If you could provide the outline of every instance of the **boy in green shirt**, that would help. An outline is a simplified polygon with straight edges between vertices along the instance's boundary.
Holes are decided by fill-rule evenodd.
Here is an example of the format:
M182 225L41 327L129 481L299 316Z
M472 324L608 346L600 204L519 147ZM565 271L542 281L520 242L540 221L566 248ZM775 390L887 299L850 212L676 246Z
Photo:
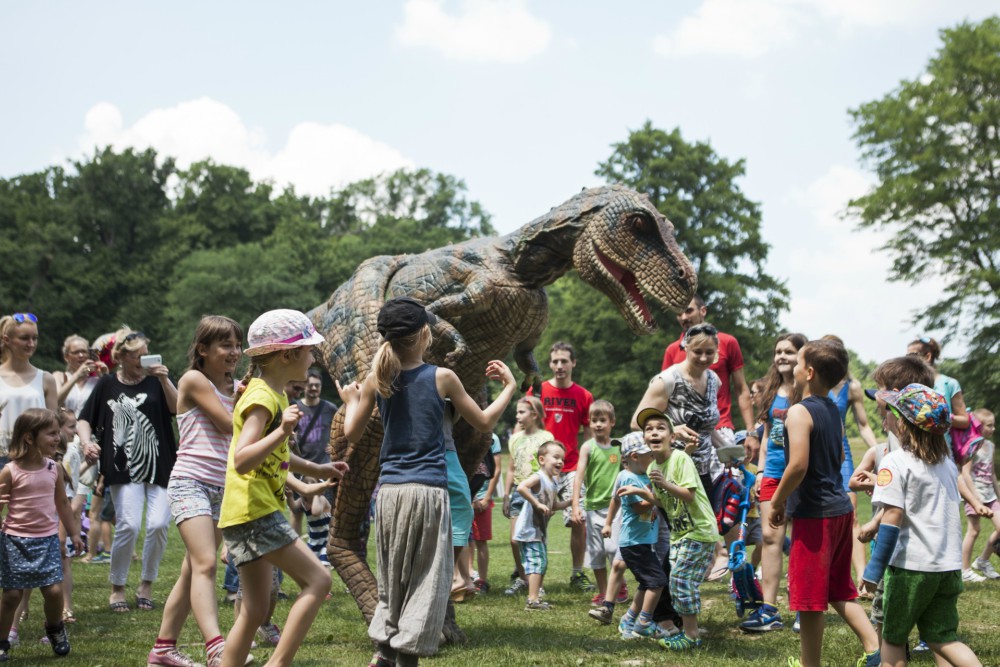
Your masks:
M701 645L697 617L701 606L699 589L714 554L715 543L720 539L717 529L715 516L692 460L683 450L672 448L673 424L663 412L655 408L646 408L637 415L637 424L643 429L644 439L652 451L654 458L647 471L657 501L665 511L671 528L671 541L669 589L673 604L683 621L683 633L658 641L662 647L671 650L686 650Z
M620 590L613 592L607 590L607 567L613 560L618 540L617 529L609 540L602 537L601 531L605 523L616 479L621 466L621 454L619 448L612 445L611 432L615 424L615 412L612 404L605 400L597 400L590 405L589 416L590 424L594 437L583 444L580 449L572 497L573 522L584 522L586 526L586 566L594 571L597 591L590 603L595 606L603 605L605 594L616 595L620 603L628 599L628 591L623 581ZM580 490L584 483L586 489L582 510L580 506ZM614 526L620 529L620 520Z

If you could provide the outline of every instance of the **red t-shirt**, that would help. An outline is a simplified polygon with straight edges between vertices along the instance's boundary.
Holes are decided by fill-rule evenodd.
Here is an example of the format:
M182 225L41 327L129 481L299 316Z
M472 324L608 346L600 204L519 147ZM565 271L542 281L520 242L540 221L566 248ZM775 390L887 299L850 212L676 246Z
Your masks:
M542 385L541 399L545 413L545 430L549 431L555 439L566 447L566 454L563 472L575 471L578 459L579 445L578 439L581 426L589 426L589 410L593 400L592 394L580 385L573 383L569 388L558 388L549 381L544 381ZM532 395L530 389L527 395Z
M729 375L744 367L744 361L738 341L731 335L719 332L719 360L710 367L720 378L720 386L718 391L717 402L720 414L720 420L715 428L735 428L731 415L731 406L732 402L730 390ZM666 347L661 370L664 370L686 359L686 352L680 348L680 338Z

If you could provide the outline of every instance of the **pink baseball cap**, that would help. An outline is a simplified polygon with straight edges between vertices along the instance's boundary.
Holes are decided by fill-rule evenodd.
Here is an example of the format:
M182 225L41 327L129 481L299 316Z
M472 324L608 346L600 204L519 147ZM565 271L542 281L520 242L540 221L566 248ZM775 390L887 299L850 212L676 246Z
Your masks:
M325 338L317 332L313 324L306 315L299 311L287 309L279 309L266 312L257 318L250 326L248 333L248 347L245 351L248 356L257 356L280 350L304 346L318 345L325 342Z

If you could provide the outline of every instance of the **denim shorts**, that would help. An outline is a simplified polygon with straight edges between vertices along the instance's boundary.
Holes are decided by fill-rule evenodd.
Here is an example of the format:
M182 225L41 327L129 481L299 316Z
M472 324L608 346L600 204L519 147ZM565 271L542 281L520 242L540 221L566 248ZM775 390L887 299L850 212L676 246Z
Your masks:
M229 526L222 528L222 534L227 548L229 561L238 567L259 559L268 554L298 540L299 536L291 526L283 513L276 511L246 523Z
M207 484L195 479L184 477L171 477L168 484L167 493L171 511L174 520L177 525L188 519L200 516L210 516L215 523L219 520L223 488Z

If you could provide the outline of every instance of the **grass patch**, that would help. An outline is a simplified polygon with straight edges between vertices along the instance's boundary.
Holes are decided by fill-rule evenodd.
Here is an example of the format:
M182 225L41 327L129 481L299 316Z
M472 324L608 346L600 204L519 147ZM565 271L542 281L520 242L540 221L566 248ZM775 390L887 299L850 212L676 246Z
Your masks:
M613 627L600 626L587 616L589 596L568 589L570 569L569 532L553 522L550 545L550 567L545 586L554 609L550 612L524 612L524 597L510 598L502 594L512 562L506 539L510 526L497 506L495 510L490 576L494 592L458 606L458 620L471 639L465 647L444 647L438 655L425 661L429 666L549 666L611 665L620 667L650 665L740 666L785 664L787 656L798 654L797 636L788 629L761 636L747 636L736 629L737 619L723 583L705 583L702 588L704 607L701 624L708 630L704 648L684 654L669 654L650 643L622 642ZM106 605L110 590L107 565L74 563L74 609L80 621L69 629L73 650L65 664L112 667L143 664L157 634L162 606L179 570L184 544L172 528L158 581L153 589L158 611L112 614ZM296 666L365 665L373 652L356 606L335 577L334 598L325 604L295 660ZM1000 616L1000 582L969 584L959 602L960 634L986 665L1000 665L1000 636L996 633ZM51 664L55 659L48 646L39 643L42 632L40 595L32 596L31 619L21 627L22 644L12 653L16 665ZM823 652L828 665L853 665L861 650L851 631L831 612ZM195 660L203 659L202 641L192 618L188 620L180 641ZM232 607L221 604L220 623L225 631L232 625ZM128 593L131 604L140 569L137 563L131 569ZM291 603L281 601L274 619L281 626ZM262 648L253 651L259 665L266 661L270 651ZM859 512L864 520L870 516L870 505L865 497ZM934 664L927 654L917 654L913 664ZM285 592L294 597L297 588L286 579ZM855 450L855 460L860 460L861 451ZM981 542L988 532L984 523Z

